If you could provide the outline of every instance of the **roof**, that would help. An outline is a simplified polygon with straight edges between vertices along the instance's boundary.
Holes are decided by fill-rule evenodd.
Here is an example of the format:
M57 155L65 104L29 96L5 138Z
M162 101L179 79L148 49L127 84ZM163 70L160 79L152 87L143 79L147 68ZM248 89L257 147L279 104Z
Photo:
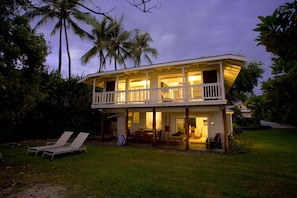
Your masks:
M193 59L184 60L161 63L143 66L136 67L124 69L109 71L93 73L94 74L89 74L77 82L79 83L84 82L82 83L92 84L92 79L95 78L106 76L114 76L118 74L125 73L125 74L130 73L138 72L147 70L151 70L169 67L187 65L191 64L210 63L215 62L228 61L228 63L224 65L224 77L226 84L226 90L229 90L234 82L237 76L241 69L241 67L248 59L242 56L241 56L229 54L227 55L223 55L204 57Z

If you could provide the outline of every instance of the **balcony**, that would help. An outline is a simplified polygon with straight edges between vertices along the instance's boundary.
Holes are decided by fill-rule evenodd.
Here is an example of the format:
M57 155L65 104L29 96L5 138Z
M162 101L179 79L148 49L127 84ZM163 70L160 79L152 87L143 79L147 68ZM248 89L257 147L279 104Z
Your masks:
M114 108L137 107L155 107L178 106L217 105L222 104L226 104L226 100L222 90L224 88L221 83L210 83L206 84L192 85L187 86L165 87L144 89L130 90L117 91L101 92L94 92L93 95L92 108Z

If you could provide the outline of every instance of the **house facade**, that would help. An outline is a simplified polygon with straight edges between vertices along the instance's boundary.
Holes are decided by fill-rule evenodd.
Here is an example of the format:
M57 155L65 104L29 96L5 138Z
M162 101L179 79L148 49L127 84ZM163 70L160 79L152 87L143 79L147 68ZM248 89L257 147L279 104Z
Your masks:
M233 84L246 60L243 56L224 55L219 56L207 57L131 68L120 70L89 74L78 82L87 83L93 85L92 102L92 108L100 110L103 115L111 114L117 117L117 130L113 133L117 137L124 133L129 133L134 137L147 135L155 146L160 141L166 141L168 142L181 140L187 150L193 144L205 144L206 138L212 138L220 132L223 148L228 148L228 133L232 133L232 119L231 114L224 108L227 104L226 95Z

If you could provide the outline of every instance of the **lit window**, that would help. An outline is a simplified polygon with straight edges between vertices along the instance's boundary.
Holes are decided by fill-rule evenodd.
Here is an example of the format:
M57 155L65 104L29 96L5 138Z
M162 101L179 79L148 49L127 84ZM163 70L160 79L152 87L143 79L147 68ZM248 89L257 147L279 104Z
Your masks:
M139 112L134 112L133 115L133 123L135 123L139 124L140 122Z
M146 112L146 128L148 129L152 129L153 127L153 112ZM161 112L156 112L156 129L161 129L162 121L162 116Z

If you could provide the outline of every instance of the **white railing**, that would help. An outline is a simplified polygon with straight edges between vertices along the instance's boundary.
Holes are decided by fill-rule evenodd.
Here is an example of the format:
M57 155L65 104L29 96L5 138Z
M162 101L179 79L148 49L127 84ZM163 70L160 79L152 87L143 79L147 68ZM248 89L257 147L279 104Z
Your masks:
M95 92L93 95L93 105L108 105L113 104L117 105L132 104L142 104L147 103L154 104L165 102L194 102L210 100L223 100L222 90L223 86L219 83L210 83L208 84L193 85L187 86L165 87L158 88L142 89L121 91L99 92Z

